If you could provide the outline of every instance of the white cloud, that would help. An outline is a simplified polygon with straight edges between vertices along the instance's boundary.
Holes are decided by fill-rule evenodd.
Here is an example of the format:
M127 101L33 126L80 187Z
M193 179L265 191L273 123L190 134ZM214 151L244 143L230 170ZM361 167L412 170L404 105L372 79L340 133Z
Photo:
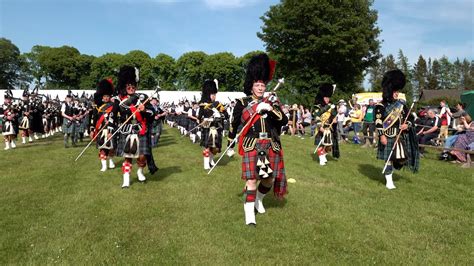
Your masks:
M212 9L227 8L241 8L247 6L253 5L262 0L202 0L205 4L208 7Z

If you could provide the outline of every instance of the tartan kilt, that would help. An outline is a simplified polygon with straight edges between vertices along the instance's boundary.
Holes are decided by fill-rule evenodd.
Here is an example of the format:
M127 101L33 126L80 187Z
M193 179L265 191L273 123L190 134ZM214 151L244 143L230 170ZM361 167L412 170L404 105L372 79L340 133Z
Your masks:
M80 133L84 133L85 129L85 125L84 125L83 121L78 122L80 123L76 123L76 132Z
M189 125L189 120L190 120L187 116L183 115L182 117L182 121L181 124L182 122L182 127L186 129L186 131Z
M325 147L323 148L330 147L332 148L332 156L335 158L340 158L340 153L338 139L337 128L337 124L333 124L331 132L331 137L332 145L329 146L321 144L320 147ZM323 136L323 132L321 132L318 130L316 135L315 138L314 145L317 146L320 142ZM330 140L326 139L322 142L326 142Z
M217 132L217 135L213 141L213 139L210 135L210 128L204 128L202 129L200 146L206 148L217 148L219 153L221 150L222 146L222 142L223 132L222 128L216 128Z
M160 132L161 121L152 121L154 122L150 125L150 129L152 134L156 134Z
M139 144L139 154L148 155L152 154L151 153L151 149L149 144L148 143L147 135L146 134L142 136L143 135L138 134ZM124 157L125 142L128 135L130 135L131 134L118 133L119 136L117 146L116 145L117 149L116 155L122 157Z
M195 127L199 124L194 120L190 120L188 124L187 130L189 131L193 129L194 129L192 133L196 133L198 129L196 128Z
M263 150L267 151L268 161L269 159L271 169L273 170L272 177L278 179L282 180L286 180L286 176L284 166L283 155L282 151L275 152L271 147L271 140L257 140L255 147L252 151L245 152L242 158L242 174L241 178L244 180L259 180L261 179L257 172L257 150Z
M386 161L389 157L391 151L395 143L395 137L387 137L387 145L383 145L379 142L377 153L377 159L383 160ZM408 143L407 137L406 134L402 134L399 140L403 147L405 151L405 160L408 159L409 154L412 154L411 147L411 145L407 145ZM394 156L395 150L393 154L392 155L392 159Z
M69 120L65 118L63 119L62 130L64 134L71 134L75 132L76 130L76 126L74 122L69 123L69 126L68 124Z

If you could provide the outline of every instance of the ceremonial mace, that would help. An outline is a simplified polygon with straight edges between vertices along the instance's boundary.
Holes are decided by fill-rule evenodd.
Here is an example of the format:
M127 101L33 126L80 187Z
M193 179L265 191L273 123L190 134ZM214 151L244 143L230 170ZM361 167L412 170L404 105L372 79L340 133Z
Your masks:
M398 142L402 132L404 132L401 130L397 135L397 136L392 148L387 160L382 171L382 175L384 173L387 167L394 150L396 147L397 142ZM414 102L413 102L403 123L404 124L406 124L407 120L411 113L411 111L414 105Z
M254 117L259 113L255 112L249 119L232 141L227 147L216 162L209 171L208 174L210 174L230 148L237 140L240 136L241 132L243 132L245 128L249 126ZM278 80L278 82L270 94L273 94L278 89L280 85L284 83L284 78L282 78Z

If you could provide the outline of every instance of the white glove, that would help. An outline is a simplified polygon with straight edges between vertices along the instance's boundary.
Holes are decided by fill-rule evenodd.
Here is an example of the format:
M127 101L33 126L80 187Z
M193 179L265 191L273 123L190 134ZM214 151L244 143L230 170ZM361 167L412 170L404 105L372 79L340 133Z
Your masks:
M335 107L335 105L333 104L329 107L332 109L336 108Z
M232 157L235 153L235 152L233 148L229 148L227 152L227 156L230 157Z
M260 102L262 103L259 103L256 109L257 114L258 113L262 113L262 111L271 111L272 109L271 105L265 102Z
M275 95L273 94L269 96L268 99L269 102L274 103L278 101L278 97Z
M221 115L219 111L215 108L212 109L213 113L213 117L216 118L221 118Z

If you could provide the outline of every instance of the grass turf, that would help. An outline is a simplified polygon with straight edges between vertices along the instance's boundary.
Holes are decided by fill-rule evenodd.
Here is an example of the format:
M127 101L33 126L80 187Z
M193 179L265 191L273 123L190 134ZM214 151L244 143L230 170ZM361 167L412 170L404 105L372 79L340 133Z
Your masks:
M101 173L96 149L91 147L77 163L73 161L84 146L65 149L60 136L20 146L16 150L0 151L0 229L0 264L138 264L347 264L458 264L473 265L473 172L445 162L437 161L434 151L421 161L421 171L417 175L407 171L395 172L394 178L397 189L392 191L386 190L381 172L383 161L376 161L374 149L365 149L349 144L341 145L341 159L337 162L330 159L327 166L321 168L312 155L314 139L283 136L287 177L296 179L296 184L289 184L289 193L284 201L277 201L270 195L265 198L266 214L257 216L257 228L250 228L244 225L242 194L243 182L240 178L240 157L224 158L216 169L208 176L202 168L201 148L178 134L176 129L165 128L160 145L153 151L160 170L153 176L146 172L149 181L145 184L137 183L135 164L132 170L132 186L126 190L121 190L121 159L115 158L117 168Z

